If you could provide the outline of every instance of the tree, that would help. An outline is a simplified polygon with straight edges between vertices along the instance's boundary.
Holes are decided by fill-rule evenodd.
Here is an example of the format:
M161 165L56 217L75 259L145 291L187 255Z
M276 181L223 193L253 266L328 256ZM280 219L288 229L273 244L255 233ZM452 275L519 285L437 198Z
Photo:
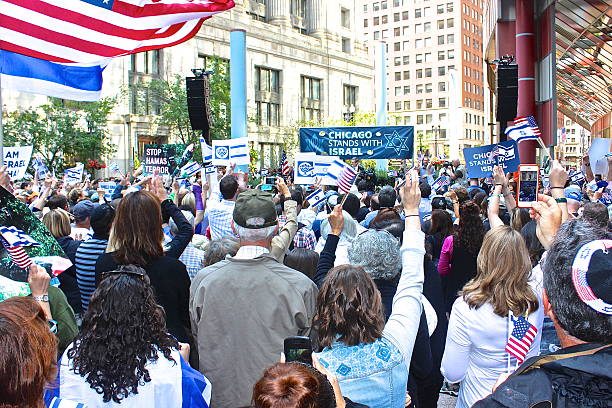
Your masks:
M171 80L153 80L147 83L141 83L136 86L139 104L149 104L153 98L158 109L158 113L155 119L155 125L166 127L171 135L176 136L181 143L188 144L194 143L196 147L195 158L200 155L199 140L202 131L192 131L189 119L185 79L179 75L175 75ZM206 69L213 72L209 75L210 91L209 103L211 114L210 134L213 139L229 139L231 135L230 112L230 90L229 67L228 61L218 57L207 57L206 64Z
M39 154L49 169L59 173L65 168L73 166L77 162L85 163L87 159L99 161L109 154L113 153L115 149L108 136L107 123L108 116L116 103L116 98L105 98L98 102L80 102L70 101L54 98L49 98L49 103L38 107L8 113L4 127L5 141L6 145L32 145L35 154Z

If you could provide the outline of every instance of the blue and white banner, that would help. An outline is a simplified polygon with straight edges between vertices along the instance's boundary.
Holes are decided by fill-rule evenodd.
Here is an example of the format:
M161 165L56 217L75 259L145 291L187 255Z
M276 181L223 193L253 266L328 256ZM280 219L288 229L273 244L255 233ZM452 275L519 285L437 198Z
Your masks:
M206 140L204 138L200 137L200 141L202 154L202 158L204 162L211 161L212 159L212 148L211 146L207 144Z
M317 159L316 155L312 153L298 153L295 155L294 174L294 184L300 184L309 185L314 183L316 174L314 165Z
M413 126L373 126L369 127L334 127L312 128L300 128L300 152L311 152L321 155L338 156L342 159L356 158L363 159L409 159L413 157L414 132Z
M34 168L37 174L39 179L43 179L44 178L50 173L46 165L41 157L35 156L33 160L32 161L32 165Z
M497 144L488 145L477 147L464 149L463 153L469 178L483 178L491 176L493 171L493 166L497 164L503 168L505 173L516 172L520 163L519 153L516 141L510 140Z
M75 167L64 170L64 182L68 184L81 183L83 178L84 167L84 163L78 163Z
M575 184L579 184L581 185L585 180L585 176L583 172L582 171L578 172L574 171L570 171L569 177L572 183Z
M221 165L223 166L227 166L233 163L237 165L246 165L250 164L250 159L248 143L248 138L246 137L233 139L217 140L212 140L212 163L217 166Z
M7 166L6 170L12 180L19 180L24 178L32 155L33 146L23 146L21 147L17 146L15 147L3 147L4 160L3 164Z
M0 81L3 88L66 99L81 101L96 101L100 99L102 86L102 72L105 66L86 64L72 64L56 63L15 53L0 49ZM110 59L103 63L108 64Z
M262 177L264 177L268 175L269 174L269 170L267 169L262 169L259 171L259 175Z
M111 162L109 166L109 170L110 168L111 172L116 173L120 172L120 168L118 164L115 162Z

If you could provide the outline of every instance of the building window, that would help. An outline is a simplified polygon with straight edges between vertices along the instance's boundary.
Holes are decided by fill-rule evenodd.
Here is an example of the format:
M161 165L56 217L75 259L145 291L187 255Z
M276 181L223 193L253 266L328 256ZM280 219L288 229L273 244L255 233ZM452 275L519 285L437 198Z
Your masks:
M431 47L431 37L426 37L424 40L424 47L427 47L425 48Z
M430 124L432 123L432 119L433 115L431 114L427 114L425 117L425 122L426 124Z
M423 100L417 100L416 103L416 109L422 109L423 107Z
M345 53L350 53L351 51L351 42L349 38L343 37L342 40L342 51Z
M393 5L395 7L400 7L398 6L403 5L403 1L401 0L394 0Z
M400 21L400 13L394 13L394 22L396 22Z
M397 81L401 80L402 76L401 78L402 73L400 72L395 72L394 75L394 79Z
M453 44L454 42L454 34L448 34L447 37L447 43L449 44Z
M433 104L432 99L426 99L425 102L425 108L432 108Z
M416 124L424 124L424 115L417 115Z
M386 0L382 0L384 1L381 1L381 9L385 10L386 9L387 9L388 4Z
M401 96L401 87L396 87L395 86L394 91L395 96Z
M416 72L416 78L419 79L423 78L423 70L421 69L417 69Z
M415 62L418 63L422 63L423 61L423 54L416 54L415 57Z
M407 11L403 11L402 14L402 20L408 20L409 18L409 12Z
M450 2L451 3L447 3L446 6L447 12L450 13L454 11L454 3Z
M379 31L375 31L374 34L374 40L379 40L380 38L380 33Z
M431 78L432 76L432 68L426 68L425 71L425 77L427 78Z
M418 9L415 9L414 13L414 17L417 18L423 17L422 16L422 10L420 8L416 8Z
M445 10L444 4L440 4L438 5L437 6L437 14L442 14L446 11Z
M451 18L447 19L447 28L453 28L454 26L454 18Z
M384 39L388 38L388 30L382 30L382 38Z
M151 51L143 52L131 55L131 71L135 73L147 74L154 75L159 75L160 71L160 57L161 53L160 50L155 50Z
M418 94L422 94L424 89L424 88L423 84L417 84L415 87L415 93Z
M410 116L404 116L403 122L405 126L406 125L410 124L410 120L411 120Z
M423 31L426 32L430 32L431 30L431 22L427 22L423 24Z
M401 57L395 57L394 60L394 65L397 66L401 65Z
M394 37L399 37L401 35L401 31L400 27L396 27L395 29L394 27Z
M437 28L440 29L444 29L444 20L438 20L437 23Z
M439 116L439 120L440 122L444 122L446 120L447 114L445 113L441 113L437 116Z
M444 35L440 35L442 36L438 36L438 45L443 45L444 43Z
M439 68L438 66L438 76L444 76L446 72L446 68L444 66L440 66Z
M447 50L447 58L450 59L454 59L454 49L451 49Z
M388 17L387 15L383 15L381 18L381 23L383 24L387 24L388 22Z
M380 21L379 17L374 17L373 20L373 25L379 25Z
M404 110L410 110L410 101L404 101Z
M374 2L373 5L373 11L379 11L380 9L380 3L378 2Z
M350 28L350 10L345 8L341 8L341 23L342 27L346 28Z
M149 88L137 86L138 84L142 84L144 79L160 79L161 61L161 50L154 50L131 55L130 64L130 86L129 93L130 113L141 115L158 115L160 106L159 98L149 92ZM205 57L203 57L204 61L205 64Z
M405 86L404 85L403 90L404 95L406 95L410 94L410 86Z
M432 83L429 83L425 84L425 93L431 93L432 91Z
M356 111L357 109L357 100L358 86L348 85L345 84L343 87L343 96L344 106L347 108L354 107Z
M408 65L409 63L409 55L408 57L407 55L403 57L403 63L404 65Z
M258 125L271 126L280 126L280 71L263 67L255 67L255 84L256 116L256 122Z
M439 98L439 107L442 108L447 106L446 98Z
M430 62L431 62L431 53L425 53L424 56L424 61L425 63Z
M366 27L368 27L368 19L364 19L363 25L364 29Z
M410 79L410 71L406 70L407 71L403 71L403 79L406 80Z
M444 60L445 58L445 53L442 49L442 51L438 51L438 61Z
M301 119L307 121L320 121L322 116L321 115L321 80L319 79L305 76L301 76Z
M399 102L395 102L395 110L397 111L401 110L402 106L402 102L401 101Z

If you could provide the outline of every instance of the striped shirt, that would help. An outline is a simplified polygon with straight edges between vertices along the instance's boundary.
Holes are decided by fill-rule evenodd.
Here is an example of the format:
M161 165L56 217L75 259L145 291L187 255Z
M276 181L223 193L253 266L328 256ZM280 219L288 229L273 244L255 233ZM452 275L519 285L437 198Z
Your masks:
M91 297L96 288L95 283L95 270L96 262L100 256L106 251L108 240L104 240L92 238L82 243L77 250L75 261L77 281L81 297L83 311L87 310Z

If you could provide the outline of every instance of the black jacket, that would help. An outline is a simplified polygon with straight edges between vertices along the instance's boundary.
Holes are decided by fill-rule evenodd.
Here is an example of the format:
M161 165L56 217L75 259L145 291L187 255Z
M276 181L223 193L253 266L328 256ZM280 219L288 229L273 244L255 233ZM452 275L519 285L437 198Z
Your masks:
M82 241L75 240L69 236L56 238L57 242L59 243L67 257L72 262L72 266L57 276L60 282L60 288L64 293L70 305L75 313L82 313L82 306L80 293L77 281L75 264L76 252Z
M491 395L473 405L474 408L494 408L505 407L512 408L527 407L548 408L593 407L602 408L612 406L612 345L587 343L562 349L554 353L529 359L514 373Z

